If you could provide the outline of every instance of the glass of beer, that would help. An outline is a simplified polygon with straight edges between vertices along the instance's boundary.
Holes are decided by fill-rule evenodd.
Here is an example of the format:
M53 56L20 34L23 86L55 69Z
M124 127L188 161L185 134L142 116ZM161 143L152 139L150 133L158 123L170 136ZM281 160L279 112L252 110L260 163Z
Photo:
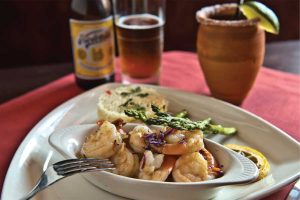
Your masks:
M157 84L159 83L159 78L163 45L163 28L165 21L165 0L113 0L114 9L115 23L116 26L118 51L122 74L122 83L134 83Z

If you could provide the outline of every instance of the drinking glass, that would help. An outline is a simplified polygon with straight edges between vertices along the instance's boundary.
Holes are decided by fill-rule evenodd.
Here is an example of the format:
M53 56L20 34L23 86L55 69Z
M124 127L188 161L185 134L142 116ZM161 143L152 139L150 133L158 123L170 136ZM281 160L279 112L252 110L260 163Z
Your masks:
M237 4L223 4L203 8L195 14L200 25L199 26L197 38L197 51L200 64L209 88L213 96L237 105L241 104L252 87L263 61L265 49L265 33L258 25L257 19L249 20L236 18Z
M165 0L113 0L114 12L114 16L116 28L118 49L122 75L122 83L139 83L158 84L161 64L161 60L163 48L163 29L165 22Z

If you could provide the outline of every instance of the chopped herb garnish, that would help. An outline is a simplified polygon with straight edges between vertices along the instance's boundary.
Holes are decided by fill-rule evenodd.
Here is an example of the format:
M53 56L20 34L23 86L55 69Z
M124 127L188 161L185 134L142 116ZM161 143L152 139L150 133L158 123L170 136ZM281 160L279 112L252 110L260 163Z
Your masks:
M125 107L132 102L132 98L130 98L123 104L119 106L124 106Z
M138 87L131 89L130 92L121 92L120 95L124 97L128 96L129 95L137 93L141 91L141 89L138 85Z
M134 89L131 89L131 93L134 94L132 93L137 93L141 91L141 88L139 86Z
M136 95L140 97L142 98L146 97L150 94L146 93L140 93Z
M134 109L138 111L144 111L146 110L145 107L139 105L133 102L132 98L129 98L125 103L120 105L120 107L124 107Z
M127 92L123 92L119 94L124 97L129 95L131 94Z
M136 104L134 105L136 105L135 109L139 111L145 111L146 110L145 107L140 106Z

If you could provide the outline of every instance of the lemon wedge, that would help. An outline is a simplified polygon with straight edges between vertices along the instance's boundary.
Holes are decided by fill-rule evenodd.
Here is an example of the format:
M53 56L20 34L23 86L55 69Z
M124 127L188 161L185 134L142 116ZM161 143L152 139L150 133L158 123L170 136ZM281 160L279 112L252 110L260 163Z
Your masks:
M259 2L253 1L246 1L246 2L240 5L240 9L242 12L247 18L248 19L253 19L258 18L260 27L266 31L274 34L278 34L280 28L279 21L276 15L273 11L263 4Z
M270 166L269 163L264 155L260 152L252 148L246 146L242 146L234 144L227 144L223 146L225 146L244 156L248 158L255 163L259 170L259 175L257 180L260 180L267 176L270 170Z

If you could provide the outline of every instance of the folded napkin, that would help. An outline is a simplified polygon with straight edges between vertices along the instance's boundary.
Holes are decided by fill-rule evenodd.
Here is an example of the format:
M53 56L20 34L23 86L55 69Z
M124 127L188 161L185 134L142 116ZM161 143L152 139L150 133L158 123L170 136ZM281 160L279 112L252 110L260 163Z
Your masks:
M9 164L15 151L28 132L33 128L35 124L54 108L74 96L83 92L80 88L77 87L72 74L71 74L5 103L0 105L0 134L1 138L0 143L0 179L0 188L2 188L3 181ZM241 107L261 117L277 126L289 134L300 142L300 86L300 76L281 72L265 68L261 68L253 88ZM161 76L160 85L170 87L201 94L209 95L209 91L207 87L197 59L196 54L192 53L175 51L163 53L163 66L161 70ZM291 185L267 198L268 199L284 199ZM116 71L116 81L120 81L120 70L117 66Z

